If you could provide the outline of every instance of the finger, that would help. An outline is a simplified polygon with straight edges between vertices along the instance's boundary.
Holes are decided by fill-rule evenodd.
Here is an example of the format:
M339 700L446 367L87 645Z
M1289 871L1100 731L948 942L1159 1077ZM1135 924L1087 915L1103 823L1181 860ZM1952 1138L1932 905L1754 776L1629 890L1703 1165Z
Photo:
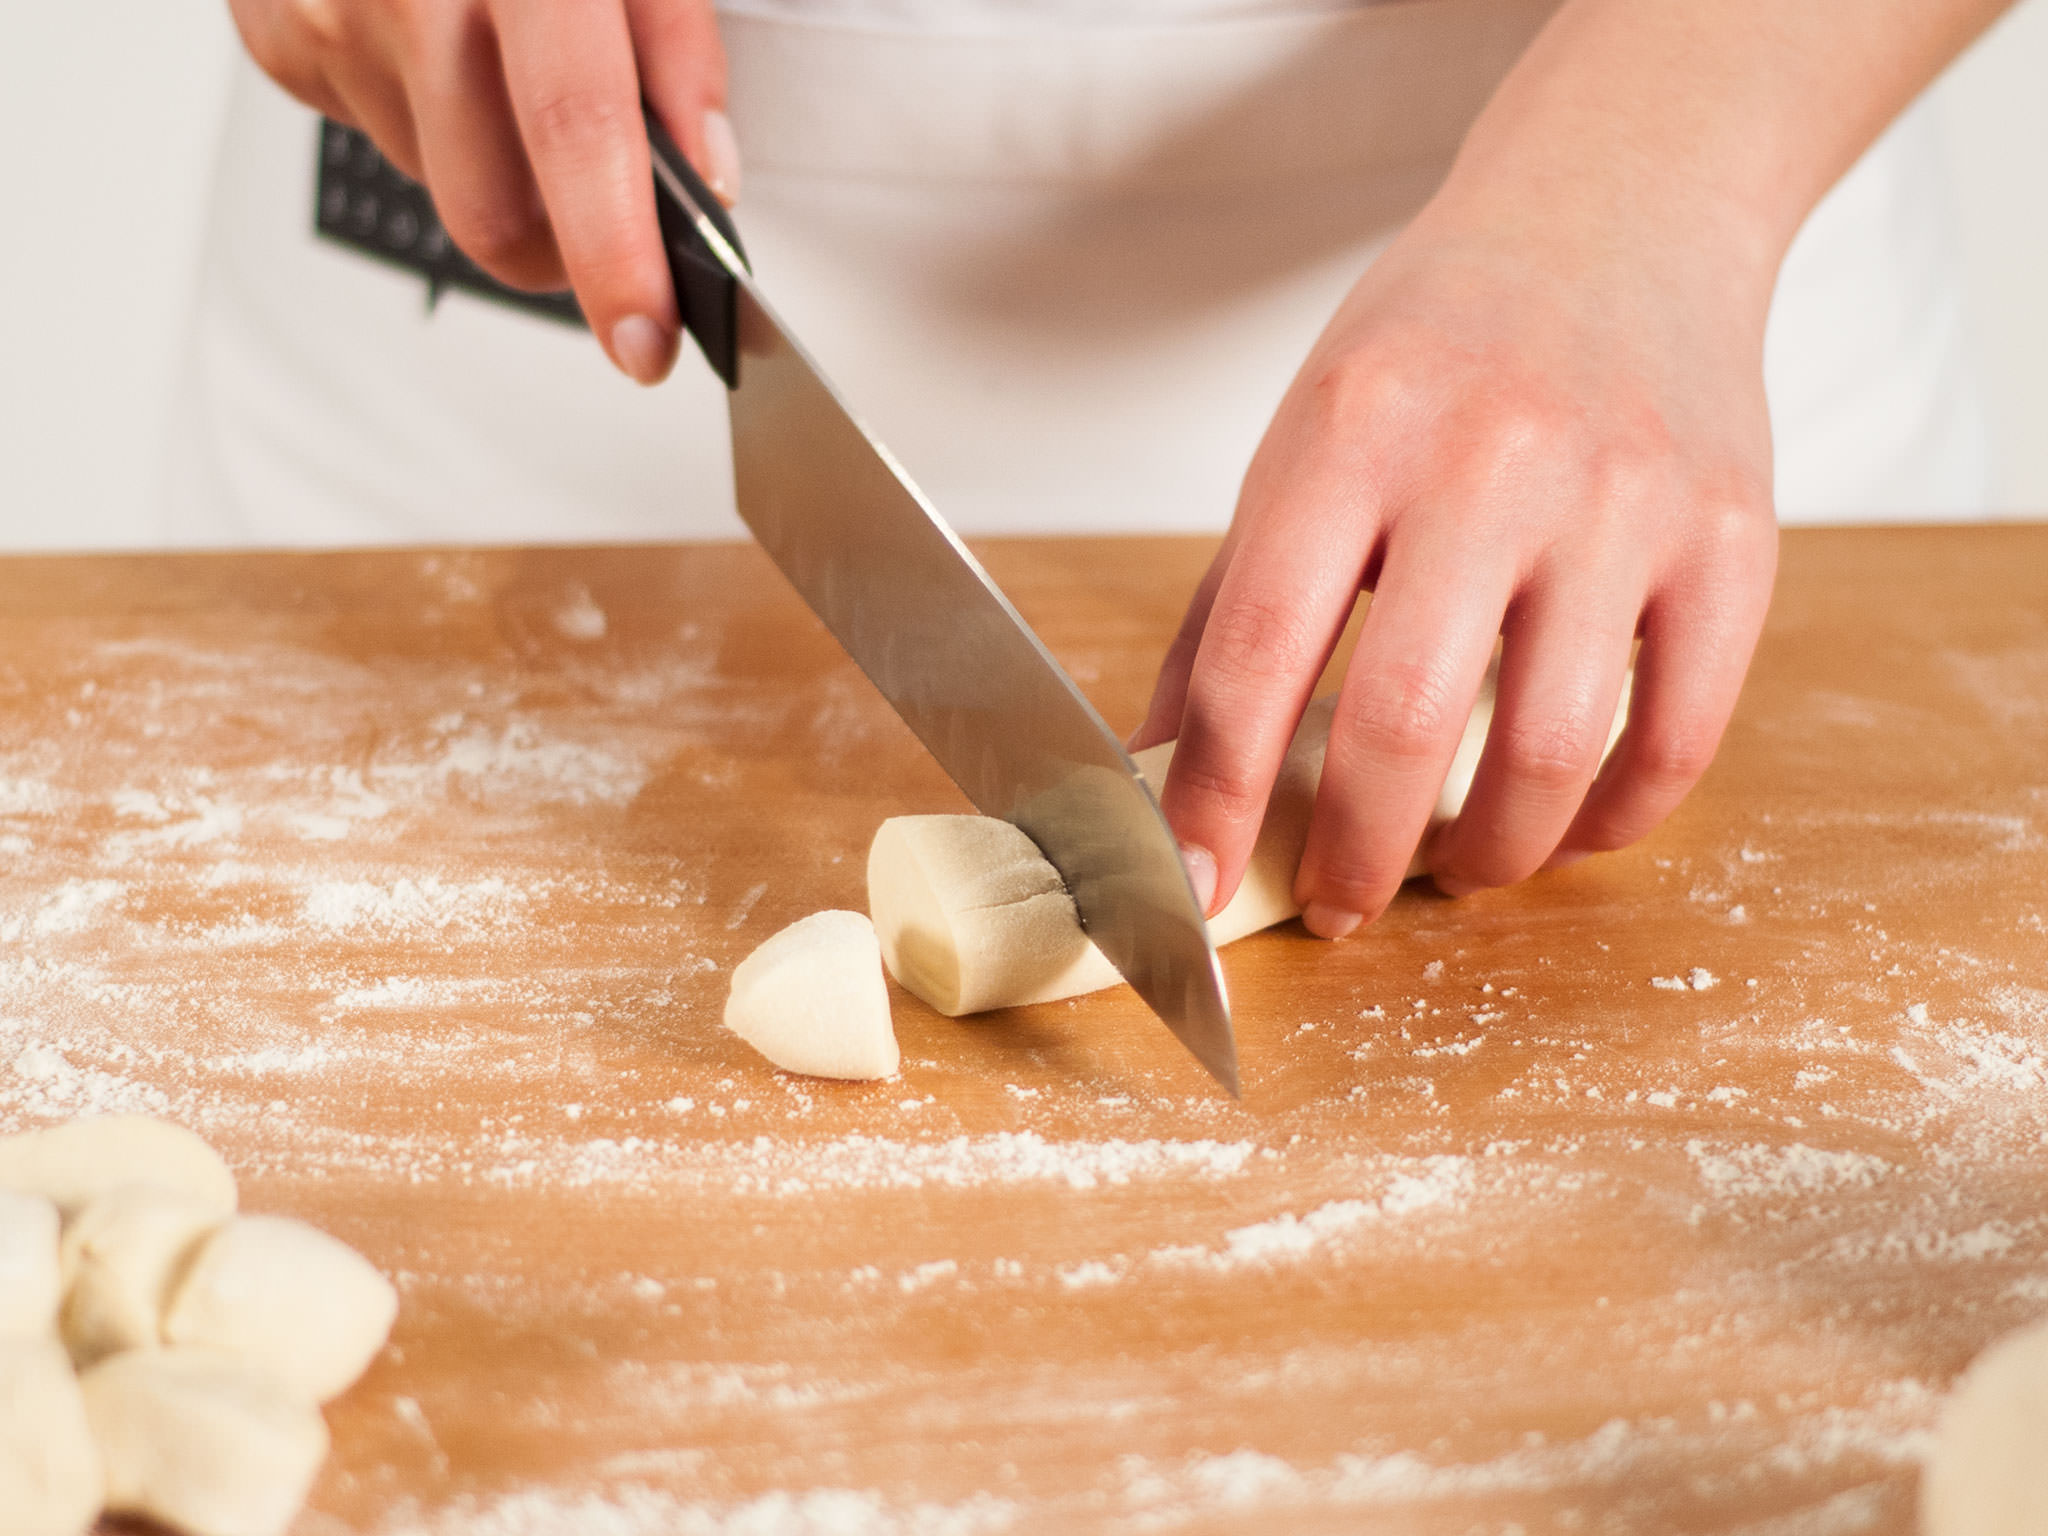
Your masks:
M266 75L301 103L350 126L361 127L328 77L331 39L311 24L317 12L308 6L275 4L268 0L229 0L230 13L250 57Z
M586 319L620 369L643 384L664 378L676 355L677 321L674 290L655 215L651 165L631 36L620 0L499 0L494 11L512 107L563 263Z
M254 5L238 2L232 7L248 48L259 66L291 95L322 114L368 134L388 161L418 179L419 163L414 122L400 76L393 39L360 12L315 5Z
M1596 571L1577 571L1574 579L1543 580L1522 592L1508 616L1493 722L1463 810L1433 838L1428 863L1438 886L1453 896L1519 881L1540 868L1568 830L1597 773L1621 688L1641 606L1640 584L1614 580Z
M419 128L423 175L443 224L454 243L493 277L516 288L546 290L565 287L567 275L533 174L528 163L506 83L498 39L487 13L462 6L420 8L421 26L439 28L416 39L412 97Z
M1195 872L1209 859L1216 875L1209 912L1219 911L1235 892L1259 830L1275 777L1302 712L1356 600L1372 530L1338 484L1327 481L1249 515L1206 618L1183 695L1175 754L1159 800Z
M1228 537L1201 579L1163 660L1144 721L1128 739L1127 750L1136 752L1178 736L1187 689L1199 644L1230 561L1233 545Z
M1321 937L1340 938L1381 912L1401 883L1424 832L1491 654L1516 574L1507 561L1477 565L1472 542L1401 536L1398 530L1389 541L1385 565L1339 694L1311 826L1294 887L1306 927Z
M627 0L627 16L639 66L643 93L676 143L718 197L730 207L738 199L741 177L737 143L726 110L726 63L714 11L707 0Z
M330 63L328 77L342 112L335 118L368 134L386 160L416 181L424 179L414 116L403 88L394 73L366 60L338 59Z
M1733 711L1765 616L1775 564L1776 530L1773 522L1737 532L1723 557L1688 561L1683 582L1653 595L1644 613L1639 654L1627 726L1550 862L1565 863L1583 854L1629 846L1659 825L1678 805L1710 764Z

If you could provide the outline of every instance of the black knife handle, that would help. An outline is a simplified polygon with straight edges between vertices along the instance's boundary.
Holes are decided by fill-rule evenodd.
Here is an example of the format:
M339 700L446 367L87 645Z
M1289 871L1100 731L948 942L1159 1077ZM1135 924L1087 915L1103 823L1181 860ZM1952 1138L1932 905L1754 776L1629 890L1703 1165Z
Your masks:
M693 212L656 175L656 201L658 217L684 328L695 338L709 364L730 389L738 386L738 281L699 231ZM685 158L650 109L643 109L652 156L681 184L744 265L745 257L737 229L726 209Z
M320 129L314 227L320 236L425 278L430 310L445 291L457 290L570 325L584 324L575 297L567 292L530 293L497 282L467 258L451 241L425 188L387 162L367 134L346 125L323 118Z

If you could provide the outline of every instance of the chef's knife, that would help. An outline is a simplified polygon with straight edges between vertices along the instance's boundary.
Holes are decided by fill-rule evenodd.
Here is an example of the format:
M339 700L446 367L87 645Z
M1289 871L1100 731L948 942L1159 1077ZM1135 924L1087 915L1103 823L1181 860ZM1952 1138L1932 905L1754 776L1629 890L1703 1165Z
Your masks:
M732 221L650 113L647 117L662 228L685 324L728 389L738 512L772 559L978 810L1019 825L1065 880L1089 937L1200 1062L1233 1094L1239 1092L1234 1040L1220 965L1171 831L1127 753L1081 692L889 452L865 428L759 293Z

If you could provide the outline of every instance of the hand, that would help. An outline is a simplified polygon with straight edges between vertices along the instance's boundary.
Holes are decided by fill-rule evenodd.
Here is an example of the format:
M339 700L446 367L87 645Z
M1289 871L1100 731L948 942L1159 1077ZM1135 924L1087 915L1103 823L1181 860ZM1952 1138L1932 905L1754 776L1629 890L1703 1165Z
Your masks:
M1380 913L1399 886L1426 824L1497 636L1505 642L1495 723L1464 811L1426 850L1435 881L1452 895L1519 880L1546 864L1636 841L1668 815L1707 766L1731 713L1766 609L1777 553L1760 351L1775 262L1706 237L1713 209L1612 212L1597 188L1576 199L1569 179L1455 177L1349 295L1285 396L1249 470L1232 526L1167 656L1138 744L1180 738L1162 800L1210 912L1220 909L1241 878L1282 754L1362 587L1374 594L1342 688L1296 894L1311 932L1338 938ZM1643 641L1629 726L1604 772L1600 756L1635 638Z
M716 193L730 202L739 189L737 151L725 112L725 64L710 0L229 0L238 26L256 62L294 96L323 113L367 131L393 163L428 187L449 234L463 251L500 281L526 289L573 288L593 330L622 372L646 385L665 377L676 356L679 322L670 272L660 243L641 105L643 96Z

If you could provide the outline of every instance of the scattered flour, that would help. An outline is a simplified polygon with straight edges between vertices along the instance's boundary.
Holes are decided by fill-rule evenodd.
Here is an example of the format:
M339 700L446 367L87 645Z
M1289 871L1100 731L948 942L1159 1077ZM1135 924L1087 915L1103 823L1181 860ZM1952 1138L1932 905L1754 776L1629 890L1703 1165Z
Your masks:
M685 1500L647 1487L629 1487L612 1494L567 1495L539 1490L484 1500L465 1499L435 1514L405 1513L377 1527L377 1536L578 1536L991 1536L1014 1529L1022 1512L1007 1501L984 1495L953 1505L922 1503L895 1506L877 1492L826 1488L794 1493L778 1492L732 1504Z
M1685 1147L1702 1181L1715 1196L1725 1200L1792 1197L1847 1187L1869 1187L1895 1172L1891 1164L1878 1156L1849 1150L1828 1151L1799 1143L1778 1147L1756 1144L1718 1150L1695 1138Z

